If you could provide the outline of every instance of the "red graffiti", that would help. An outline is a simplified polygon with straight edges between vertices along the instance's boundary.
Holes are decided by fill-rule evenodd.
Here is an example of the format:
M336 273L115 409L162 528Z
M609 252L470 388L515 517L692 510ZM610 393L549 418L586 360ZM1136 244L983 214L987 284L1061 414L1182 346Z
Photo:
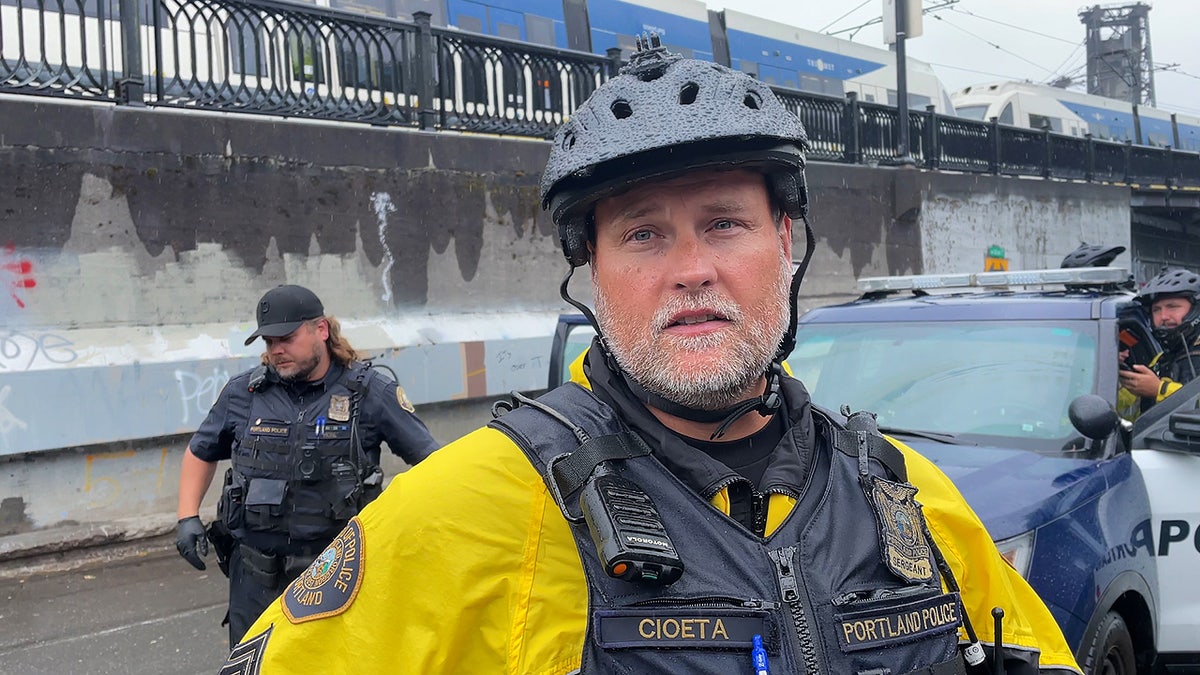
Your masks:
M25 303L18 294L20 290L36 288L37 283L33 275L33 263L26 259L19 259L12 262L7 262L0 264L0 268L13 277L8 282L9 289L17 289L8 291L19 308L25 308ZM15 246L10 244L4 247L5 257L12 258L15 254Z

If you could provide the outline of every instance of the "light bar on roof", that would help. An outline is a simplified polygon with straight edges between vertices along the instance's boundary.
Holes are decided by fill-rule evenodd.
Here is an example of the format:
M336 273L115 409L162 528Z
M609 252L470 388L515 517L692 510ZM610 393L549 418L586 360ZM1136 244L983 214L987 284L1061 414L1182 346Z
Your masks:
M887 291L942 289L975 287L990 288L1012 286L1093 284L1119 283L1127 280L1129 276L1127 269L1116 267L1083 268L1030 270L1006 272L993 272L891 276L887 277L865 277L858 280L858 289L864 293Z

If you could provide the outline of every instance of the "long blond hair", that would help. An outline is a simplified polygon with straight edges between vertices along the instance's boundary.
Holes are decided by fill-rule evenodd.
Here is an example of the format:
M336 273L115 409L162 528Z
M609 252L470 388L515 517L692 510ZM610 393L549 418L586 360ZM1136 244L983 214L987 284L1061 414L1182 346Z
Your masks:
M309 327L315 329L319 322L323 320L327 322L329 335L325 342L330 355L331 360L345 367L349 366L353 362L365 360L365 356L356 350L348 341L342 333L340 323L334 316L323 316L305 322ZM265 350L260 357L262 365L269 365L268 355Z
M326 341L326 345L330 351L331 359L343 366L348 366L353 362L365 360L365 356L356 350L348 341L342 333L340 323L337 319L331 316L323 317L329 328L329 335ZM322 320L317 318L314 322Z

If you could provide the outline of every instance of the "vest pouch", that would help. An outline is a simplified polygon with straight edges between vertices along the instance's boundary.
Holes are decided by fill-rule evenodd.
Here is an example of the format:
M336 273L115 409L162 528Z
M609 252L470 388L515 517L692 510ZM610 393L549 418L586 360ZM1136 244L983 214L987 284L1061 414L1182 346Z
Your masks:
M245 525L248 530L262 532L281 532L287 529L283 527L284 515L284 503L287 492L287 482L283 480L264 478L251 478L246 489L245 498Z
M383 489L383 479L384 475L380 466L374 466L363 481L363 491L359 511L380 496Z
M232 531L242 527L244 523L244 509L245 489L240 475L235 473L232 468L226 470L221 496L218 502L217 509L218 519L224 522L228 530Z
M358 512L361 487L355 466L344 459L339 458L332 463L331 470L333 481L332 517L338 520L347 520Z

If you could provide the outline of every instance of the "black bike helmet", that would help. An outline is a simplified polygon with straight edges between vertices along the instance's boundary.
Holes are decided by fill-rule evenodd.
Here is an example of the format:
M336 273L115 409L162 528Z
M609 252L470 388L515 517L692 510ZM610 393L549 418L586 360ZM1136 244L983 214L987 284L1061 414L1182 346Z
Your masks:
M791 218L803 218L807 205L803 154L808 140L800 120L780 103L769 87L747 75L708 61L685 59L658 45L657 35L648 38L616 77L601 85L557 131L540 185L541 200L557 225L564 254L573 268L588 263L587 245L593 235L591 217L594 203L644 180L706 167L762 166L773 195Z
M1181 268L1171 268L1163 271L1148 282L1138 294L1138 299L1149 310L1155 301L1162 298L1180 297L1191 301L1191 308L1178 326L1170 328L1154 328L1154 336L1165 345L1176 342L1180 337L1189 342L1195 337L1200 320L1200 274Z
M1113 246L1089 245L1085 243L1064 257L1059 268L1106 267L1120 254L1127 249L1123 246Z
M656 35L638 39L638 49L616 77L602 84L557 131L540 185L541 200L557 226L562 248L570 267L560 287L561 297L582 312L602 337L600 326L590 309L570 296L567 286L574 269L589 262L588 245L594 235L593 209L596 202L649 179L663 178L701 168L758 168L766 177L771 196L788 216L805 222L806 251L790 282L790 325L767 372L767 392L719 411L692 410L646 390L630 380L626 381L639 397L663 411L698 422L721 422L712 438L719 438L736 419L754 410L767 417L780 409L781 362L794 348L797 320L796 297L816 243L807 219L807 195L804 173L807 137L799 119L782 105L768 86L744 74L714 63L683 58L662 48Z

